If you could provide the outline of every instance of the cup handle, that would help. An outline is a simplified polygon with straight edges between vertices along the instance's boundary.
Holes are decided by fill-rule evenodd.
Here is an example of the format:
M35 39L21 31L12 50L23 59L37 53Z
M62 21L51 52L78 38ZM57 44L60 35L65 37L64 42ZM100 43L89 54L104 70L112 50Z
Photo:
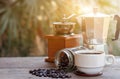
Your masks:
M106 55L106 60L105 61L106 65L110 65L115 63L115 57L112 55Z

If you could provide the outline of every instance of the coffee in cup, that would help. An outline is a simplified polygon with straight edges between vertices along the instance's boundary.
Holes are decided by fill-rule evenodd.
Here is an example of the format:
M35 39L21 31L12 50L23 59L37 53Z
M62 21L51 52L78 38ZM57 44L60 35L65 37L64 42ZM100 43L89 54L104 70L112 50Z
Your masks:
M91 75L95 74L98 74L103 71L105 65L110 65L114 63L115 59L113 55L107 55L103 52L102 51L88 50L85 50L77 52L74 56L75 56L75 64L78 70L86 74L91 74L89 75L93 74Z

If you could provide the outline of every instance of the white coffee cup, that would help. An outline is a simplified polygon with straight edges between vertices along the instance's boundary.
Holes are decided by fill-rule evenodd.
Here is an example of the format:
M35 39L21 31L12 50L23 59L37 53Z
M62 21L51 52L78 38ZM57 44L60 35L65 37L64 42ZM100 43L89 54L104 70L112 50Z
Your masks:
M74 58L75 56L75 65L76 65L78 70L87 74L97 74L103 71L105 65L110 65L114 63L115 61L115 57L112 55L105 55L105 53L101 51L89 50L83 50L85 51L80 51L76 53L75 52Z

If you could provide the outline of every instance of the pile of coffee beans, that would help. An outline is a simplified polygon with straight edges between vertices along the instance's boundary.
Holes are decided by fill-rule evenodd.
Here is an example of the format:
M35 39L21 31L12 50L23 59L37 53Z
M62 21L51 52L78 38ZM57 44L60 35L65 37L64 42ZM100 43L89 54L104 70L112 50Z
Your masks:
M63 79L67 78L71 78L71 76L67 74L64 70L58 69L39 69L35 70L30 70L29 73L33 75L35 75L39 77L45 77L58 78L65 78Z

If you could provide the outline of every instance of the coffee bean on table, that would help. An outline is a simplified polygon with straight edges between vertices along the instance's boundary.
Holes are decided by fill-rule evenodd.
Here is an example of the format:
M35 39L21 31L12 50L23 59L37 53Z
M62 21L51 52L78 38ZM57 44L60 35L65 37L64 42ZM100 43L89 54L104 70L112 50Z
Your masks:
M45 77L58 78L65 78L63 79L67 78L71 78L71 76L67 74L64 70L60 69L39 69L37 70L30 70L29 73L36 76L41 77Z
M29 73L32 74L34 72L30 70Z

